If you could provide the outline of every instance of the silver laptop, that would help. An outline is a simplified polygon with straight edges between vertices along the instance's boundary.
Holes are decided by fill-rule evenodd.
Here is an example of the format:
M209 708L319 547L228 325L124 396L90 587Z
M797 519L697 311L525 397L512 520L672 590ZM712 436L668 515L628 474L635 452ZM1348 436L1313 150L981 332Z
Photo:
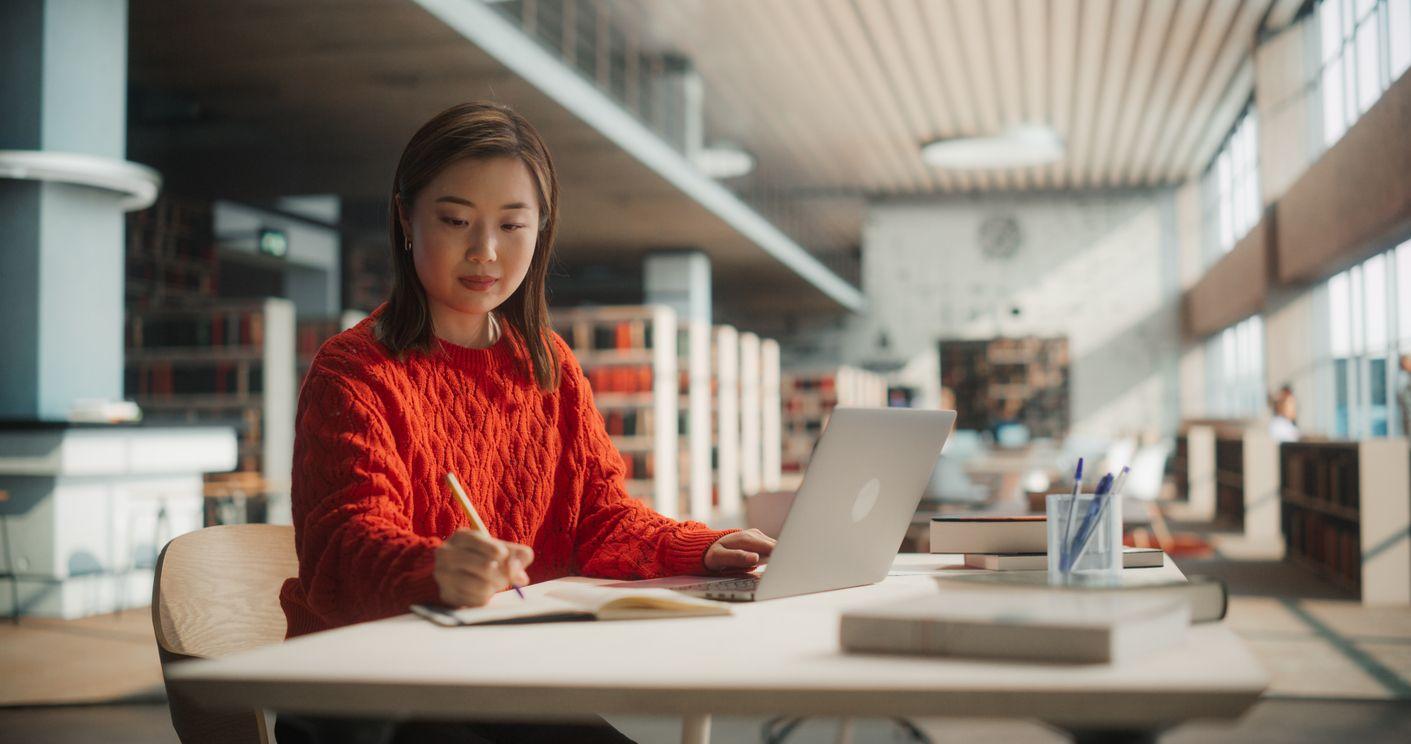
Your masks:
M829 418L780 533L777 544L761 576L740 578L677 577L630 584L634 586L658 586L712 599L748 602L876 583L887 575L957 415L952 411L873 408L836 408Z

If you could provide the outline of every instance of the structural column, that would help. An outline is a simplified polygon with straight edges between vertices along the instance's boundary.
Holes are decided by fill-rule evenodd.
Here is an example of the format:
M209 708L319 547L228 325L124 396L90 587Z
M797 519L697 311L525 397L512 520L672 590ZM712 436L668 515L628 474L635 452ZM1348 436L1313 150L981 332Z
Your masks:
M0 178L0 295L5 298L6 322L0 325L0 344L6 359L0 366L0 418L63 420L75 400L82 398L120 399L122 394L124 238L123 202L113 191L11 172ZM96 156L121 164L125 155L127 6L126 0L8 0L0 5L0 141L0 151L57 153Z

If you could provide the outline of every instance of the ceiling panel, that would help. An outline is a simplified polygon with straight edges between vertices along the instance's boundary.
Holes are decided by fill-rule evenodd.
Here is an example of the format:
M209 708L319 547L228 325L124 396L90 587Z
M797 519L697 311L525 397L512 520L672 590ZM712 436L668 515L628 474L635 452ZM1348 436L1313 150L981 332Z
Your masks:
M733 139L753 151L772 179L799 190L829 189L879 195L1057 188L1145 187L1179 182L1205 164L1195 162L1211 130L1225 131L1232 123L1223 104L1230 96L1249 95L1237 63L1248 57L1270 0L754 0L604 0L624 10L616 16L636 26L648 45L686 52L718 99L708 95L708 133L729 131ZM1069 144L1066 160L1050 167L963 173L936 172L920 164L919 145L933 138L991 133L1020 122L1050 123ZM728 123L741 120L777 119L781 124L743 130ZM825 159L793 140L805 140L839 155Z

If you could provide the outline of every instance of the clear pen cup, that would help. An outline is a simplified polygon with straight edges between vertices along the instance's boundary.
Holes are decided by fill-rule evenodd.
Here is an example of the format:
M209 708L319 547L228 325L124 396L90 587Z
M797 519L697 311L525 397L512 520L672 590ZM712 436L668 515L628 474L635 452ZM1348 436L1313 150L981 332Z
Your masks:
M1094 494L1048 494L1046 499L1047 515L1047 568L1049 584L1105 585L1120 582L1122 566L1122 520L1121 499L1104 497L1105 508L1099 502L1097 511L1093 512ZM1071 564L1064 570L1064 551L1076 552ZM1086 545L1078 552L1078 543L1084 539L1086 532Z

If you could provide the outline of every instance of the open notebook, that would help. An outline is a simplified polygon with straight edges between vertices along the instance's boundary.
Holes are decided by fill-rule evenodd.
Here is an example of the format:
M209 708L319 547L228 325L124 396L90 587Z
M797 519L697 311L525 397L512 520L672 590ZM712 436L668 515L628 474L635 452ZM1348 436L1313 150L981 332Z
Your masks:
M730 605L696 598L666 589L636 589L606 588L585 584L567 584L522 601L510 594L498 595L485 607L453 608L437 605L413 605L413 612L437 624L451 626L526 623L576 620L629 620L721 615L731 614Z

